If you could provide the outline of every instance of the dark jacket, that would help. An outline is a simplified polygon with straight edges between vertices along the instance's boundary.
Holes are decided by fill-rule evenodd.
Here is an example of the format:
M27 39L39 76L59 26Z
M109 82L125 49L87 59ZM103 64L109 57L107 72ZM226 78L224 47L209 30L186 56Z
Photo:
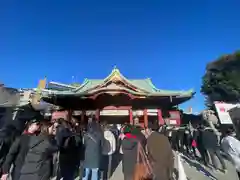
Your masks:
M91 130L85 134L84 135L84 145L85 149L84 162L84 167L87 168L100 168L102 156L102 146L104 138L102 133L98 131L94 131L93 129Z
M83 145L82 138L80 134L76 134L72 133L67 137L66 136L63 140L63 144L61 146L60 151L60 155L59 159L61 168L65 168L65 166L75 166L79 165L81 159L82 161L83 157ZM74 157L73 155L74 153Z
M66 128L61 125L57 128L57 131L56 138L58 146L61 147L64 145L64 141L73 134L71 132L68 128Z
M133 134L133 137L131 138L124 138L122 141L123 161L122 159L123 172L125 177L125 178L129 179L133 179L132 178L137 160L138 144L138 143L142 143L141 144L144 149L146 144L146 139L142 133L138 133L135 138Z
M24 180L28 179L35 180L48 180L51 174L52 160L52 154L57 150L57 146L55 146L52 140L45 136L23 135L16 140L11 147L9 152L6 158L6 160L3 166L3 173L5 174L9 172L12 162L14 165L12 176L12 180L20 180L18 179Z
M0 167L2 166L4 162L9 150L11 146L14 141L15 137L15 133L14 133L16 129L12 126L9 126L3 129L1 129L0 134Z
M20 172L20 176L19 180L24 180L28 179L35 180L49 180L52 174L53 168L53 155L58 149L56 142L53 137L42 135L38 135L40 136L31 136L29 141L27 154L26 154L24 162Z
M60 148L60 151L59 155L55 161L54 171L60 176L64 178L66 178L66 176L73 176L79 166L80 162L82 158L83 154L82 138L80 134L75 134L67 128L60 126L57 131L56 139Z
M208 128L206 128L206 130L205 128L203 132L202 130L202 138L203 142L202 142L204 146L207 150L216 150L218 147L218 138L217 136L212 129Z
M182 129L179 129L177 132L177 134L179 138L181 145L181 147L184 143L184 131L186 130Z
M12 180L18 180L20 176L20 171L25 159L25 157L28 151L28 146L30 138L31 135L24 134L15 140L12 145L7 156L6 157L5 161L2 167L2 173L4 174L8 174L10 170L12 163L14 166L12 172Z
M199 132L198 130L194 130L193 132L193 136L192 139L196 141L198 140Z
M199 151L203 152L207 149L206 148L204 144L205 139L204 141L203 137L204 138L203 136L204 130L205 129L199 128L194 136L196 137L197 147Z
M137 139L129 138L124 138L122 142L123 160L122 159L123 172L125 177L129 177L130 180L134 172L135 165L137 161L137 146L139 141Z
M185 129L183 138L185 139L183 141L185 145L190 146L191 146L192 138L191 133L189 129Z

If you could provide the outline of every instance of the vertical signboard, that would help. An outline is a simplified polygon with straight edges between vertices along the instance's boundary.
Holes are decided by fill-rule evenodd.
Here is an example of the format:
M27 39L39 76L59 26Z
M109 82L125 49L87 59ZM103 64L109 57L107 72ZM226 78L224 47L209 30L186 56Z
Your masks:
M233 124L233 123L228 111L233 108L240 105L240 104L233 104L221 102L214 102L214 103L218 117L219 117L219 120L221 124Z
M169 111L170 116L169 120L169 124L171 125L175 125L179 126L181 123L180 112L178 111Z
M45 78L41 80L40 80L38 84L38 86L36 92L33 96L32 101L33 104L39 104L41 97L42 88L43 89L47 88L46 87L46 78Z

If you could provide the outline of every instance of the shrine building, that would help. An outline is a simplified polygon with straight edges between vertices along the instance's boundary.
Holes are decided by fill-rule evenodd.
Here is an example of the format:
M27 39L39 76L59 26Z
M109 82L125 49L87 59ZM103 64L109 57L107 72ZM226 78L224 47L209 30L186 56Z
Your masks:
M78 85L79 84L72 85L53 82L49 82L47 86L43 91L42 99L47 102L64 108L73 112L78 112L82 119L91 112L95 114L96 119L100 121L107 121L110 123L118 123L129 122L134 125L134 118L138 116L138 120L143 126L147 126L149 122L157 121L161 124L180 125L181 121L180 112L175 108L180 104L185 102L193 97L195 93L193 90L183 91L177 91L158 89L149 78L145 79L129 79L122 75L118 68L114 68L110 74L104 79L85 79L83 83Z

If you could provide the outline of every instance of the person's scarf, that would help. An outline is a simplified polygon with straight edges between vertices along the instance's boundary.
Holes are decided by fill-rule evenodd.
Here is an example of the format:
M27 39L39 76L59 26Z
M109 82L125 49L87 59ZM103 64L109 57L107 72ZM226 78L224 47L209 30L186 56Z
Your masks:
M131 138L136 139L137 137L137 136L130 133L126 133L125 136L125 137L130 139Z
M40 133L38 132L30 132L26 130L24 130L23 134L32 135L36 135Z

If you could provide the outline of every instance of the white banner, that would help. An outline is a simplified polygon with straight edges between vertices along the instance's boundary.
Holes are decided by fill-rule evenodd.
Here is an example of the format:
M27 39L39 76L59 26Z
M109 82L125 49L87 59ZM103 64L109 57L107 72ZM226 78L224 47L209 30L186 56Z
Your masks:
M100 115L105 116L128 116L129 115L129 111L127 110L102 110L101 112L100 110Z
M217 113L221 124L233 124L232 120L228 112L231 109L235 107L240 105L240 104L232 104L221 102L214 102Z
M147 109L147 115L150 116L158 116L158 110L156 109ZM144 115L144 111L142 110L134 110L133 112L133 116L143 116Z
M177 123L177 121L175 120L171 120L170 118L169 123L171 125L176 125Z
M150 116L158 116L158 110L156 109L147 109L147 115Z

